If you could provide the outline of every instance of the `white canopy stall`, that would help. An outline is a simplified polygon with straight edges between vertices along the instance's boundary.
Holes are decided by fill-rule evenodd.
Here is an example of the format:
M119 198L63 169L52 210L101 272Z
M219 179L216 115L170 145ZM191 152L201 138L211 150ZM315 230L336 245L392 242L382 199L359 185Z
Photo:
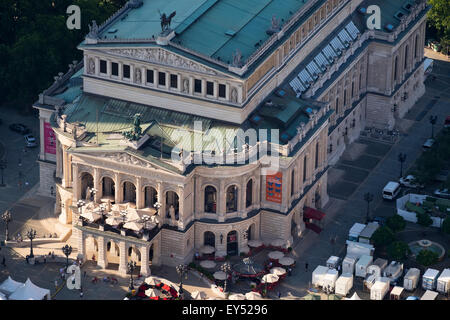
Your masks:
M30 279L28 278L24 285L20 287L12 294L9 297L10 300L50 300L50 290L42 288L39 287L32 283Z
M24 283L18 282L14 280L9 276L0 286L0 291L6 294L7 295L9 295L16 291L18 288L24 285Z

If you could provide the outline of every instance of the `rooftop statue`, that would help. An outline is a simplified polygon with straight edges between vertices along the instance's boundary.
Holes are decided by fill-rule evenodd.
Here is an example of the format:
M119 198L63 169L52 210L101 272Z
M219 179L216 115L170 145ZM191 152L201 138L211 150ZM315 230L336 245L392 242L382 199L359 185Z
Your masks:
M160 15L161 22L161 26L162 32L163 32L170 29L171 22L172 18L174 18L176 14L176 11L172 12L168 18L165 13L161 13L158 9L158 11Z
M131 141L137 141L142 137L141 120L141 114L138 113L133 116L133 129L129 131L123 132L123 136L127 139Z
M85 37L93 39L98 39L99 36L98 35L99 29L97 24L95 20L93 20L92 23L92 25L88 25L89 27L89 32L87 36Z

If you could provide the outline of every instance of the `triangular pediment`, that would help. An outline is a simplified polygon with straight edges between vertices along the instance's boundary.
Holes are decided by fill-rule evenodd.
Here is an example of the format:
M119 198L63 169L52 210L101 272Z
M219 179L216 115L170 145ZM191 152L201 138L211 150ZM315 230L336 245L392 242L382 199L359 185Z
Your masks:
M160 64L176 68L213 75L217 75L219 73L211 68L205 66L195 61L188 59L187 58L164 49L156 47L157 48L136 48L110 49L105 52L113 55L131 58L133 59L147 62Z

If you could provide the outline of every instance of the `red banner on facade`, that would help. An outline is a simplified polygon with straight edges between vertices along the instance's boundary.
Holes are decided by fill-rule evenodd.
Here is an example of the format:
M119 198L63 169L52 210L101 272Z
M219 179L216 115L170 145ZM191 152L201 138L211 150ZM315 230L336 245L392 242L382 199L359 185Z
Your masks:
M279 172L274 175L270 175L266 176L266 200L269 201L277 203L281 203L282 201L282 174L283 173Z
M45 153L52 154L56 154L56 141L55 134L49 122L44 122L44 137Z

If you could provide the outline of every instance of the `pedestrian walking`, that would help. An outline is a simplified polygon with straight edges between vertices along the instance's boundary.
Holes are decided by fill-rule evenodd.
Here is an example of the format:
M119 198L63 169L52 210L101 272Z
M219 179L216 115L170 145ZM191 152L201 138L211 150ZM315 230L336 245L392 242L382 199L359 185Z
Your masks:
M5 268L6 266L6 260L4 255L2 258L2 264Z
M278 298L281 299L281 293L282 292L278 291Z
M80 294L80 298L83 298L83 291L81 289Z
M288 271L288 276L291 276L292 272L292 270L289 266Z
M308 267L309 265L307 261L305 264L305 271L308 271Z
M85 270L84 273L83 277L86 278L87 274L87 272Z
M26 258L26 263L29 264L29 255L27 255Z

